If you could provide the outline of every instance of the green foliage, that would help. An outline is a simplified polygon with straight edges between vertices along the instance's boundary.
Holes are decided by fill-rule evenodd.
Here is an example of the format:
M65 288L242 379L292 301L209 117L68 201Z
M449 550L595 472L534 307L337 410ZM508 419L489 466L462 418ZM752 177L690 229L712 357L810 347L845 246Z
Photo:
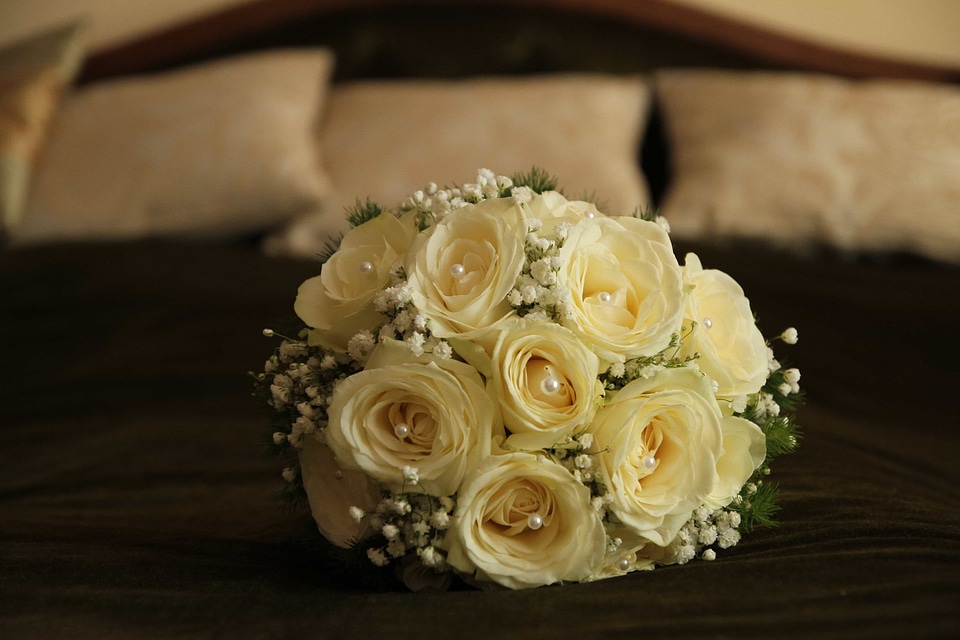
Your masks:
M659 211L655 208L643 206L645 207L638 207L633 211L632 216L646 221L655 222L659 215Z
M325 539L313 524L297 543L298 564L306 563L338 585L351 585L366 591L378 591L399 590L402 585L391 566L385 567L376 567L368 558L366 550L381 547L386 544L386 540L378 535L362 540L352 539L347 548L337 546Z
M346 218L351 227L357 227L375 218L383 213L385 209L368 198L364 201L357 199L355 205L346 208L345 213ZM324 263L330 259L337 251L344 237L344 233L340 233L325 240L323 246L317 255L320 262Z
M326 263L336 252L338 250L344 234L340 233L336 235L328 238L324 242L324 244L320 251L317 255L318 259L321 263Z
M777 484L757 482L759 483L748 483L737 500L727 508L740 513L741 517L741 523L739 528L742 533L749 533L755 526L773 527L778 525L775 515L781 510L778 501L780 492ZM755 492L750 490L755 488Z
M767 461L781 455L791 453L796 450L800 438L799 429L788 416L778 416L767 420L761 426L766 438L767 452Z
M302 484L302 481L293 481L275 495L275 501L281 509L286 512L296 512L309 506L307 494Z
M520 186L526 187L537 193L542 193L546 191L557 191L558 179L544 170L534 165L529 172L518 172L511 178L515 187Z
M352 227L357 227L375 218L384 213L384 209L379 205L368 198L363 202L358 198L355 205L346 209L346 216L348 221Z

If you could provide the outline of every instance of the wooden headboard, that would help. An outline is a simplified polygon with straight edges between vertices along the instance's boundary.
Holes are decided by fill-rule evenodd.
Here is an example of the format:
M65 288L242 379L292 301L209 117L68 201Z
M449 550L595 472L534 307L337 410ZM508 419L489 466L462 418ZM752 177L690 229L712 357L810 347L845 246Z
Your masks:
M279 46L326 45L337 51L339 79L367 77L454 77L470 75L570 71L642 72L665 66L791 69L830 73L848 77L884 77L960 82L960 69L901 62L823 46L689 7L657 0L254 0L119 46L95 52L88 60L81 78L82 83L119 75L157 71L245 50Z

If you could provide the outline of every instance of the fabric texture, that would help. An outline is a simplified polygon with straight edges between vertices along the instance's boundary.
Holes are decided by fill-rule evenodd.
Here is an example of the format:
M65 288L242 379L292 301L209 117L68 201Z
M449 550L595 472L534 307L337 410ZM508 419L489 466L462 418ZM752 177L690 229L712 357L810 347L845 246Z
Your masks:
M327 169L336 191L320 211L297 221L267 245L274 251L310 256L318 253L329 236L345 229L343 210L366 198L391 208L431 181L445 187L473 180L480 167L508 176L536 165L555 174L568 197L594 196L605 212L624 215L649 204L648 190L638 163L638 149L648 108L648 89L640 76L564 75L452 81L359 81L334 88L319 136Z
M658 73L655 86L670 140L674 176L662 207L678 237L735 237L765 238L800 247L816 243L857 251L908 251L943 260L960 261L960 110L960 91L956 87L905 81L849 81L825 76L785 73L677 70Z
M768 337L793 324L800 331L800 343L777 352L802 370L808 403L797 416L805 431L800 451L775 461L770 479L782 488L780 527L756 530L712 562L699 561L592 583L520 591L371 592L309 560L297 542L312 520L308 510L286 512L272 498L283 486L278 461L265 455L270 413L253 399L247 371L258 371L277 343L260 332L293 312L291 291L320 270L317 262L266 258L252 248L156 241L31 247L0 252L0 354L0 543L0 635L7 640L47 638L361 638L370 637L477 638L686 638L843 639L955 638L960 624L960 443L955 402L960 342L932 338L951 335L960 297L960 270L935 263L860 263L836 257L810 261L763 248L678 244L677 253L695 249L706 267L723 269L743 285Z
M25 243L67 238L126 238L156 235L204 235L233 236L267 228L318 204L329 190L322 170L315 128L323 106L333 63L332 53L325 49L295 49L251 54L157 75L120 79L90 86L66 100L39 166L23 222L13 240Z
M62 95L72 82L82 62L84 23L76 22L32 37L0 50L0 231L16 226L20 221L35 160L41 149Z

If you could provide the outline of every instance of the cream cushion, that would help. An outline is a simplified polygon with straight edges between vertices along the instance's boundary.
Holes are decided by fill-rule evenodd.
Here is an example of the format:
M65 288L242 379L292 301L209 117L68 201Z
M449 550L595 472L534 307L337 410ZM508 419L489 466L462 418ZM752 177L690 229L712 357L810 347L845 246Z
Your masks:
M333 61L331 53L323 48L250 54L163 74L110 81L85 89L66 101L52 130L49 145L40 162L23 223L13 237L21 243L57 239L126 238L156 235L236 235L268 227L317 205L328 191L316 141L316 123L324 103Z
M84 22L77 22L35 35L0 50L0 230L16 226L20 221L35 161L43 146L51 122L63 93L70 85L82 61Z
M664 71L656 78L656 91L663 110L673 157L673 180L661 208L677 237L704 238L736 237L763 238L802 247L819 242L850 250L910 251L945 260L960 260L960 90L954 87L903 81L851 81L818 75L700 71Z
M573 74L569 75L451 81L365 81L339 85L332 92L320 136L326 167L336 190L322 210L300 219L267 245L272 251L305 255L316 254L328 237L346 229L342 210L365 197L391 208L431 181L446 187L473 181L481 167L506 176L537 166L556 176L566 196L594 196L606 213L628 214L648 204L648 190L638 164L639 143L648 107L648 89L642 78Z

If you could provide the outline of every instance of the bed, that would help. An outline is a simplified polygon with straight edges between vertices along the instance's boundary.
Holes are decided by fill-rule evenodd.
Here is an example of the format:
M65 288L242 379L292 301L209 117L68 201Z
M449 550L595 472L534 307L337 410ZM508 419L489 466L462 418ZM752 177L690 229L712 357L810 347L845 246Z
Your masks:
M580 637L949 638L960 628L960 521L956 321L960 296L960 219L955 211L960 71L870 58L823 48L675 5L649 1L365 2L259 0L108 50L91 53L51 124L20 224L0 254L0 354L0 635L6 638L363 637L391 634L480 638ZM533 84L533 102L552 91L595 115L582 143L613 207L629 188L669 215L679 256L690 250L741 282L767 336L795 325L801 337L788 356L804 373L803 446L773 468L782 493L779 527L759 529L716 561L661 568L600 582L520 591L382 592L361 587L308 558L296 541L311 524L309 513L281 509L273 499L281 484L275 461L262 455L266 415L251 397L250 377L274 348L260 330L290 313L296 286L319 271L316 242L341 224L333 209L392 183L391 165L409 169L397 189L420 177L417 158L380 163L368 154L392 137L382 116L353 125L349 117L390 97L397 113L414 118L426 95L448 115L465 104L458 90L520 104ZM244 77L271 77L273 65L248 57L277 49L323 47L323 54L294 60L315 77L330 77L326 94L301 82L274 91L326 110L326 120L292 114L285 124L312 128L342 117L340 137L321 132L326 175L306 177L295 168L272 183L275 155L238 170L228 185L149 167L117 180L125 191L101 209L96 194L119 188L102 182L81 193L50 195L67 168L90 182L99 146L55 164L72 110L84 109L202 88L224 64ZM422 147L476 134L477 114L465 111L470 126L414 135ZM862 121L857 144L836 149L834 114ZM583 87L609 92L634 110L595 113ZM230 188L257 183L238 205L226 195L212 204L196 195ZM534 117L514 123L524 132L553 117L543 100ZM198 152L186 142L169 152L186 168ZM219 117L196 101L182 118ZM270 152L303 151L294 133ZM527 161L510 146L503 161ZM588 154L591 145L605 148L600 160ZM173 89L155 95L157 78ZM474 161L459 151L449 163Z

